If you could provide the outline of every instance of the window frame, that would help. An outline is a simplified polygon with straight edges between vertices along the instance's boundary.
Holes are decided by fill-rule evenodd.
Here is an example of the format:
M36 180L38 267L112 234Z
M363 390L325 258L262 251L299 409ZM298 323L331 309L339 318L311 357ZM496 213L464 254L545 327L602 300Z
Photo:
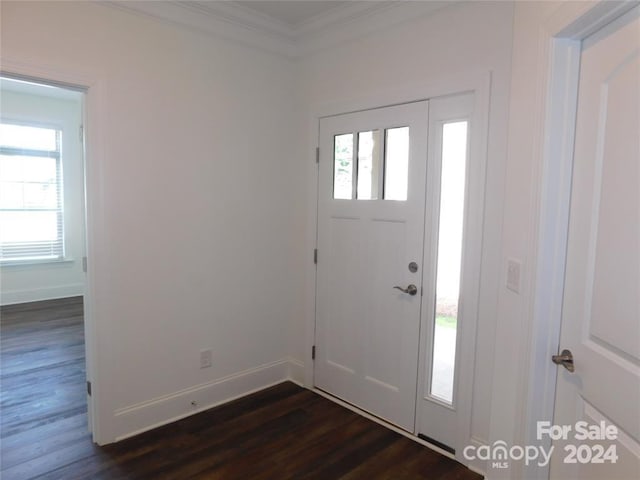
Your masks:
M54 241L50 242L53 255L12 256L5 257L3 253L4 245L0 240L0 266L5 267L15 265L23 265L49 263L59 263L68 261L66 257L66 246L64 212L63 164L62 157L62 147L63 129L60 125L50 124L34 121L15 120L2 118L0 124L54 130L56 137L56 150L45 150L3 146L0 139L0 155L45 158L51 158L55 159L57 203L56 208L4 208L0 206L0 212L10 211L25 212L43 211L44 212L56 212L56 227L57 237ZM30 242L22 242L23 246ZM11 242L17 245L21 242Z

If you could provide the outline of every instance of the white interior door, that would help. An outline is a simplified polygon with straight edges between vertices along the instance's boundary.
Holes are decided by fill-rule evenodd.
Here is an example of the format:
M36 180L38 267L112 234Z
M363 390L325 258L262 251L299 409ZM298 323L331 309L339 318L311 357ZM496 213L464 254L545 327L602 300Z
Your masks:
M568 246L560 350L570 350L576 368L573 373L559 366L554 424L567 427L565 438L555 442L551 466L551 479L640 479L640 100L640 32L639 7L584 40L581 60ZM582 427L602 424L610 425L608 437L599 429L594 430L592 439L583 439Z
M414 430L420 320L428 118L428 103L425 101L324 118L320 122L320 141L315 381L317 387L409 431Z

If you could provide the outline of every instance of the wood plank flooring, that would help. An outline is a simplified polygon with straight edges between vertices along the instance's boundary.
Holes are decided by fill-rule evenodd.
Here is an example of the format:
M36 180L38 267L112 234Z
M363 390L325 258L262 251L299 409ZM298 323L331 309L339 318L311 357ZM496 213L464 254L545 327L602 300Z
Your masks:
M94 445L86 428L86 416L82 300L75 298L5 307L1 311L1 372L0 471L2 480L69 479L225 479L279 480L290 479L407 479L478 480L483 478L459 464L307 390L287 382L124 441L102 447Z

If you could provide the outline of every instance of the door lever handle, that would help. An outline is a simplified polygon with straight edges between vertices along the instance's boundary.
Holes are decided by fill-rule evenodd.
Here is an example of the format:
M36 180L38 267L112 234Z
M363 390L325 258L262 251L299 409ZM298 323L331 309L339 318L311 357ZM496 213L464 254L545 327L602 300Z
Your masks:
M418 290L416 286L414 284L410 284L405 288L403 288L399 286L392 287L412 296L416 295Z
M556 365L561 365L567 369L568 371L573 373L575 371L575 367L572 354L570 350L564 349L560 355L553 355L552 358L553 363L558 364Z

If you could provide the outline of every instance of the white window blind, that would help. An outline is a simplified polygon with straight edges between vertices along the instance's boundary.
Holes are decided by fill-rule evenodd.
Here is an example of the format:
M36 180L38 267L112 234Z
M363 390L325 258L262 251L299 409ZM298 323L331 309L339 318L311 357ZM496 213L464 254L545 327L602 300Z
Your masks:
M38 260L56 260L64 257L64 239L61 152L61 130L31 125L23 125L1 122L0 127L0 262L5 263Z

